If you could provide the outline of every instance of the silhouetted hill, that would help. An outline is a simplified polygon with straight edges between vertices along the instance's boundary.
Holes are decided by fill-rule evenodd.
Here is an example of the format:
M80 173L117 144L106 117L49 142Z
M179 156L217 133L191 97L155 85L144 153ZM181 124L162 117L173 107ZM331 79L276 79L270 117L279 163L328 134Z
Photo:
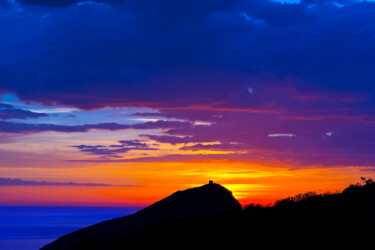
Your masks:
M232 195L232 193L220 185L211 183L203 186L182 191L178 191L170 196L147 207L132 215L114 219L107 221L85 228L64 236L42 248L43 250L60 249L64 250L77 248L81 245L92 240L102 242L110 242L118 236L140 229L148 225L164 221L174 221L192 218L218 215L228 212L241 211L242 207Z
M190 213L186 216L173 216L173 220L166 219L153 222L134 231L118 232L116 228L111 230L112 234L115 230L117 234L108 240L98 237L84 238L81 233L79 243L74 249L100 250L105 249L201 249L356 249L374 249L375 223L375 183L370 179L365 181L364 185L351 185L341 193L319 195L312 192L281 200L271 207L262 207L258 205L250 205L238 213L239 205L233 199L229 192L218 185L218 189L225 190L226 196L224 204L234 204L228 207L238 212L221 213L228 209L215 210L215 215L209 217L210 211L200 208L195 211L206 211L202 214L195 212ZM174 209L168 206L169 203L179 207L175 202L187 205L190 209L200 205L184 200L184 196L174 199L179 195L179 191L173 195L145 209L149 215L154 209L162 214L166 211L173 214ZM200 191L211 187L207 185L201 188L184 191L190 199L196 195L207 197L212 192L207 192L204 196ZM59 240L44 249L73 249L71 248L50 248L58 245ZM204 202L213 202L214 206L220 206L213 196L211 201L204 198ZM71 239L62 237L65 241ZM201 198L193 199L198 202ZM100 228L99 224L93 227ZM213 208L207 203L207 207Z

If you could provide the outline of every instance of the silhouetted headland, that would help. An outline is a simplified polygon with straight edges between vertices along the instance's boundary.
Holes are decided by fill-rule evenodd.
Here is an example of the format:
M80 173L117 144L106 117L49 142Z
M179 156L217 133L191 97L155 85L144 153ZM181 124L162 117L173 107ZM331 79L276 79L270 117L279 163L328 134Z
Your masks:
M341 193L327 194L317 194L313 192L302 194L279 201L273 207L263 207L259 205L251 204L242 210L240 205L233 197L230 191L219 185L213 183L200 187L177 192L170 196L132 215L100 223L90 227L82 229L65 236L46 246L42 249L88 249L92 250L113 249L239 249L364 249L373 249L375 232L375 183L370 179L362 179L363 184L351 185Z
M138 230L148 225L164 221L170 221L185 220L190 218L194 218L218 215L229 212L238 212L242 210L240 203L234 198L231 192L222 186L214 183L210 180L209 184L203 186L176 192L170 196L155 203L150 206L143 209L132 215L127 216L105 221L89 227L81 229L77 231L64 236L49 244L43 247L42 250L61 249L80 249L79 247L86 242L92 240L104 242L110 242L120 235Z

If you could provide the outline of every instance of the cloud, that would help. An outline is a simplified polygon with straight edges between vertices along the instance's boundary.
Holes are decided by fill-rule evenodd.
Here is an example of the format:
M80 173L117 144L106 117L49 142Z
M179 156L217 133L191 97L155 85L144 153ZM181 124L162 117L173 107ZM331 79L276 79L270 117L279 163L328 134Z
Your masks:
M277 133L275 134L268 134L268 137L296 137L296 136L295 134L285 133Z
M147 138L151 140L154 140L161 143L167 143L172 144L185 143L200 142L199 139L196 139L192 136L178 136L160 135L140 135Z
M98 8L82 11L75 5L52 9L24 8L22 17L8 10L8 15L2 16L2 21L12 25L0 27L1 32L13 34L2 39L0 46L4 51L0 65L0 72L6 84L1 86L3 90L15 92L25 100L41 101L46 104L57 103L88 109L110 106L148 106L157 108L163 106L186 106L186 102L198 104L222 102L224 107L231 106L249 107L254 104L246 93L241 94L243 88L255 74L262 72L279 77L294 75L303 80L297 87L305 91L316 89L327 92L332 91L349 92L354 89L359 92L373 91L374 74L372 70L374 63L371 56L375 44L372 36L375 4L362 2L349 4L341 8L327 1L316 1L314 9L308 8L310 3L304 1L299 4L283 4L267 0L239 1L218 1L207 0L203 1L118 1L104 2L117 3L115 7L102 9ZM60 1L24 0L23 4L47 5L69 5L77 1ZM245 13L250 17L263 20L266 25L255 26L247 22L239 13ZM251 86L256 89L265 82L255 79ZM40 19L46 12L51 13L45 22ZM308 89L303 82L313 82L312 88ZM343 25L350 20L350 25Z
M18 179L4 178L0 178L0 186L75 186L96 187L108 187L112 186L133 187L140 187L136 185L117 185L98 183L86 183L66 182L58 182L38 181L34 181Z
M133 113L132 116L139 116L144 117L142 116L149 117L161 117L165 116L161 113L159 112L136 112L138 113Z
M14 108L13 106L8 104L2 103L0 103L0 120L13 119L20 119L35 118L44 117L48 116L48 114L42 113L38 113L27 110L19 109Z
M94 159L86 160L88 159L80 160L67 160L67 162L86 162L109 163L107 162L115 163L119 163L140 162L186 162L197 161L204 162L202 161L223 160L230 160L234 159L239 160L241 155L231 154L202 154L198 155L176 154L168 154L170 155L156 156L149 156L139 157L128 159ZM247 160L245 156L240 160Z
M0 132L17 134L38 133L51 131L60 132L70 133L77 132L86 132L90 130L109 130L113 131L118 130L141 129L166 129L187 127L191 126L191 122L164 121L158 120L160 121L131 124L120 124L112 122L106 123L91 124L75 125L60 125L45 123L34 124L24 123L18 123L12 122L0 121Z
M361 169L361 171L368 172L375 172L375 168L365 168Z
M33 5L49 7L58 7L67 6L75 4L84 3L90 3L88 2L95 3L105 3L109 4L119 2L121 2L121 0L94 0L90 1L78 0L52 0L54 1L46 0L15 0L19 3L27 6L29 5Z
M208 151L227 151L228 153L232 153L237 151L240 154L249 150L241 144L243 143L208 143L206 142L205 144L199 143L189 146L184 146L179 149L184 151L188 150L189 151L199 151L203 150Z
M156 148L152 148L147 144L140 140L123 140L118 142L121 144L109 145L110 146L101 145L82 145L70 146L78 149L82 152L87 153L94 155L100 156L103 158L113 157L114 158L119 158L121 154L126 153L130 151L139 150L156 150Z
M0 103L0 110L5 109L13 109L15 108L11 105L3 103Z
M291 111L281 111L277 113L268 113L226 112L222 112L222 117L218 119L216 111L211 113L207 111L203 112L210 121L214 115L214 122L209 126L197 126L181 129L177 128L166 131L164 135L144 135L149 139L164 143L174 144L179 143L199 143L192 146L185 146L179 150L199 150L237 152L237 153L223 156L233 161L245 160L262 163L266 162L275 165L282 164L290 165L295 167L314 166L374 166L375 162L372 155L375 151L374 123L360 117L345 114L341 117L332 117L324 115L318 119L291 119L287 113ZM281 128L286 128L294 133L274 133ZM330 130L334 131L334 136L322 136ZM196 155L190 155L190 160L196 159ZM173 114L184 115L178 112ZM218 141L221 143L211 144ZM272 137L267 140L268 135ZM279 160L275 164L275 159Z

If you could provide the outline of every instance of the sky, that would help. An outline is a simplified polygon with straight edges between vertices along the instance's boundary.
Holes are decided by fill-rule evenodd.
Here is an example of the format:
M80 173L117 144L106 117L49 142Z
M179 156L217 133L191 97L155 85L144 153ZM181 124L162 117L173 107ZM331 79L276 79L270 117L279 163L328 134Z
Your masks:
M205 184L212 180L227 187L243 205L251 203L271 204L277 200L308 191L335 192L360 181L360 177L371 178L375 176L375 2L354 0L198 0L100 0L90 1L68 0L0 0L0 205L146 206L176 191Z

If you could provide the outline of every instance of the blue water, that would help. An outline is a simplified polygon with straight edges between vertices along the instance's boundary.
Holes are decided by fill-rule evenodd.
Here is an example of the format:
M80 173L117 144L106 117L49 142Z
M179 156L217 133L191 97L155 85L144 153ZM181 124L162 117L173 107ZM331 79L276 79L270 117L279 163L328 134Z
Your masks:
M63 235L84 227L106 220L131 214L141 209L136 207L55 207L45 206L41 207L35 206L0 206L0 250L34 250L39 248Z

